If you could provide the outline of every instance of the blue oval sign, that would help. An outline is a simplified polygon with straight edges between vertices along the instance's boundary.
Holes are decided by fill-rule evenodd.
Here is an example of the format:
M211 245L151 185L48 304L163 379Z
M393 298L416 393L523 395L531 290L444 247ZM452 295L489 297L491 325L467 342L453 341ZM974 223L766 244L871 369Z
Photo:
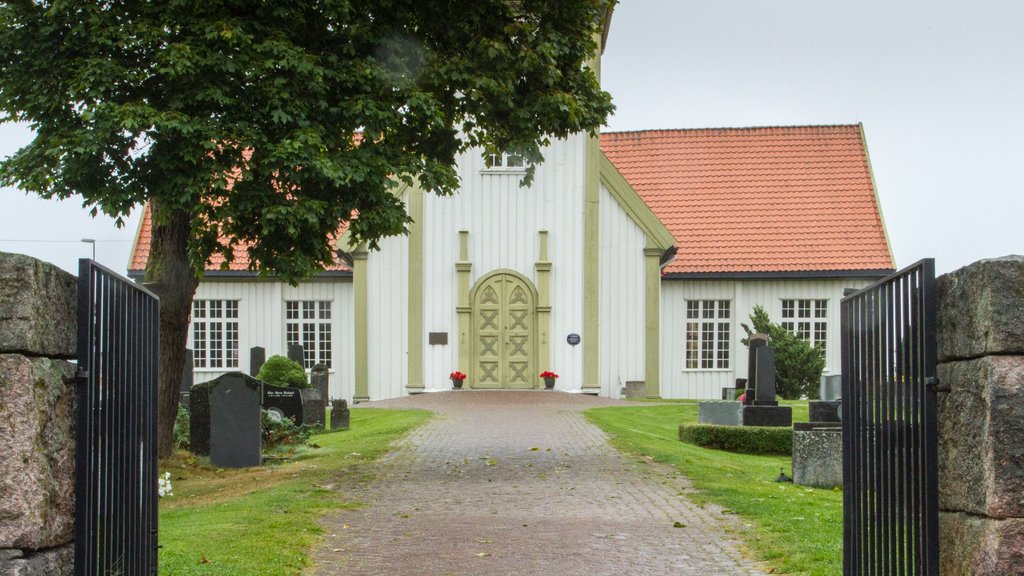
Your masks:
M573 346L577 345L581 342L581 338L579 334L575 333L572 333L567 336L567 343Z

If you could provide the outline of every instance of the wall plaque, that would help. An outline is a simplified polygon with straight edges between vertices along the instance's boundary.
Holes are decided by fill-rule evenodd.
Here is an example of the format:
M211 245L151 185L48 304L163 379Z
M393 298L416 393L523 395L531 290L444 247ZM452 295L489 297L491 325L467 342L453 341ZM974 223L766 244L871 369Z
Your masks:
M575 333L572 333L567 336L566 342L572 346L576 346L581 342L581 338L579 334Z
M429 345L448 345L448 332L430 332L428 335L428 341Z

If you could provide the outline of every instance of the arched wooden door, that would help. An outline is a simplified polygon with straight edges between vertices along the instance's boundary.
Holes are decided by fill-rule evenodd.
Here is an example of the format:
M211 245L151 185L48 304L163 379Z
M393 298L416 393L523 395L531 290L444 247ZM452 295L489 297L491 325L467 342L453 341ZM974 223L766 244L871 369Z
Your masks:
M539 381L534 373L535 327L535 299L532 287L527 280L509 272L492 274L481 279L474 292L472 320L474 331L473 372L470 376L470 386L476 388L505 388L520 389L537 387Z

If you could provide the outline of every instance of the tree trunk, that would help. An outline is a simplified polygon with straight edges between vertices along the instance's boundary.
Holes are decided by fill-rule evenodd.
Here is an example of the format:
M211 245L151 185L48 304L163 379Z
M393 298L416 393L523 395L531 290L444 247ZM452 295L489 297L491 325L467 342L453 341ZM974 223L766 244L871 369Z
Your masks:
M170 456L174 450L173 431L180 397L179 393L183 371L192 300L198 285L198 279L191 266L188 250L192 215L180 210L172 212L167 219L160 217L160 205L155 201L150 204L152 212L152 229L150 253L145 275L145 286L160 297L159 371L158 376L159 397L158 402L158 452L160 459Z

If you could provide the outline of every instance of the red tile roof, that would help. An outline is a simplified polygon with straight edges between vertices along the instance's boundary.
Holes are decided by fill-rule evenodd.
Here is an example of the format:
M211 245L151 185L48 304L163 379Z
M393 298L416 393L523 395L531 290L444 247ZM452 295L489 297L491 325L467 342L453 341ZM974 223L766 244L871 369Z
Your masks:
M129 263L128 269L130 273L143 273L145 269L150 253L152 228L150 207L147 203L141 220ZM249 272L249 258L246 246L240 245L233 249L234 258L226 270L230 272ZM214 254L207 263L205 268L206 272L222 272L222 265L225 259L219 254ZM326 271L349 271L348 267L338 259L335 265L328 267ZM339 234L343 231L346 226L342 226L339 230Z
M664 269L665 274L699 274L887 270L895 268L878 205L861 125L667 130L607 133L600 135L601 149L677 239L677 258Z

